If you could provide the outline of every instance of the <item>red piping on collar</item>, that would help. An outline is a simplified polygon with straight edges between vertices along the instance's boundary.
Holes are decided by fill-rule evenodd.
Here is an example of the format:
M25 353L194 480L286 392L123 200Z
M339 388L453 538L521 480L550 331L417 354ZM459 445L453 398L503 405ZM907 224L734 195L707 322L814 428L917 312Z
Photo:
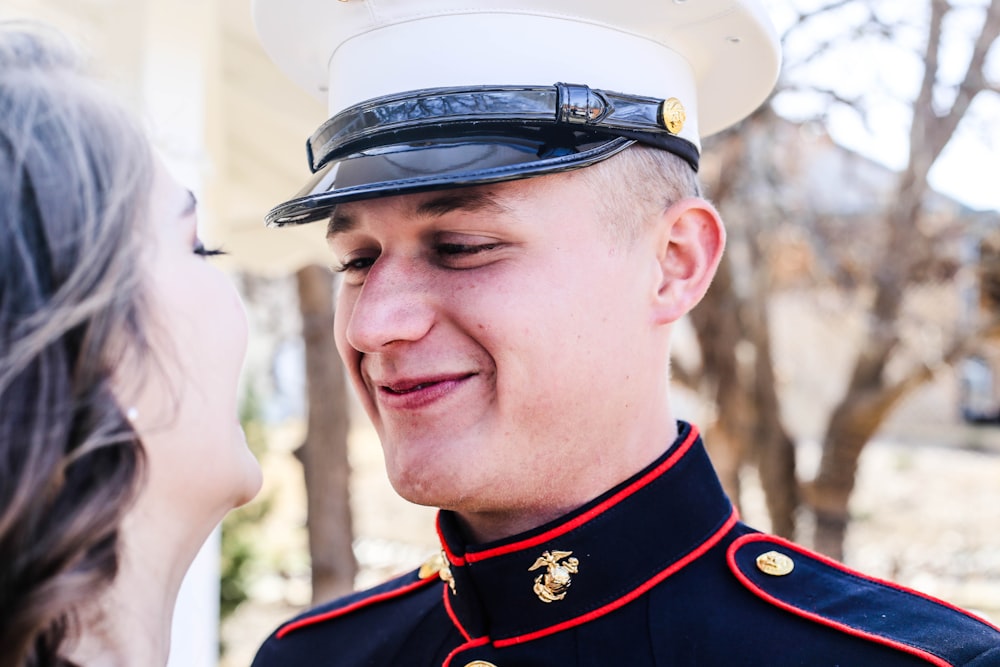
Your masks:
M736 562L736 551L746 543L762 541L778 545L856 577L923 598L943 606L995 628L995 626L979 616L973 616L964 610L934 597L879 578L869 576L851 569L836 561L817 553L812 552L784 539L765 534L750 534L737 539L728 547L727 560L734 575L752 592L769 603L797 615L848 634L908 653L940 667L952 667L951 663L925 650L872 633L867 632L794 606L763 591L744 574Z
M471 635L467 632L460 622L452 607L448 593L448 585L442 586L443 598L443 603L446 611L453 624L467 641L472 641Z
M424 578L402 587L359 600L349 605L320 614L291 622L278 630L275 638L280 639L293 631L339 617L364 607L401 596L434 582L440 580L436 577Z
M465 558L458 556L451 551L448 544L441 531L440 524L440 509L435 523L435 527L440 543L442 546L442 551L451 566L464 566L466 562Z
M569 521L540 534L520 541L477 552L468 553L463 557L452 553L442 535L438 523L438 534L447 558L452 565L460 566L481 561L537 546L555 539L583 525L624 500L652 482L671 468L687 453L699 436L697 428L691 425L688 435L675 452L659 465L629 485L589 510Z
M442 667L449 667L452 660L458 653L473 648L489 643L489 636L485 636L477 639L468 641L464 644L460 645L450 652L442 664Z
M499 648L529 641L549 635L583 624L619 609L642 595L704 554L719 542L739 521L734 510L723 525L696 549L690 552L644 583L621 597L599 608L580 616L534 632L495 641L493 645Z

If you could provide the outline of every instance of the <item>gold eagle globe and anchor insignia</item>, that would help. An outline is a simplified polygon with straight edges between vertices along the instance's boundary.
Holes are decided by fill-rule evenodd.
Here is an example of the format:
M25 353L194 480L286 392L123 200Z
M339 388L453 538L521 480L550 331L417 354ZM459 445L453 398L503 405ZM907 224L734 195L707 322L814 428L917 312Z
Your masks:
M579 562L578 558L569 558L573 551L545 551L528 570L532 571L545 567L546 572L537 576L534 582L533 591L543 603L549 603L563 599L571 583L571 574L578 574Z
M432 556L422 564L418 572L419 579L425 579L436 576L449 585L453 595L456 591L456 585L448 563L447 557L443 550Z
M439 578L447 584L451 590L452 594L456 594L456 583L450 568L448 559L443 550L440 552L440 568L438 572Z
M661 106L660 120L663 125L671 134L676 135L680 133L686 120L686 112L682 103L676 97L671 97L663 102Z

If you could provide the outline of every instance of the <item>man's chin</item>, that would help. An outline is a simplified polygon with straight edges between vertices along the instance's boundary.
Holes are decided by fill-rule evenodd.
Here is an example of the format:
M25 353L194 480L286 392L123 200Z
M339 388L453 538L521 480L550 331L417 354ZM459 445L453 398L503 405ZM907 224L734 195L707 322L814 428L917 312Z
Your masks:
M400 497L413 504L443 509L459 509L462 505L462 498L468 497L468 493L464 492L459 483L449 473L443 476L431 474L425 469L415 471L398 473L389 472L389 481L393 488Z

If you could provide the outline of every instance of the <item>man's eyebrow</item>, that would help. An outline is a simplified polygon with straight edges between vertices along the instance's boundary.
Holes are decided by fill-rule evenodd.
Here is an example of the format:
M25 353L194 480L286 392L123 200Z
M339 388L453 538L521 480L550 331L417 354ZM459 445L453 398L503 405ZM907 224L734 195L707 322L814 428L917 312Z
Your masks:
M481 191L472 190L468 191L448 192L423 202L417 207L416 212L417 216L438 217L456 211L475 212L484 211L496 213L506 213L510 210L504 205L489 191Z
M356 218L350 215L339 206L333 209L328 222L326 236L328 240L338 234L350 231L357 223Z
M415 207L414 214L418 217L439 217L456 211L475 212L484 211L503 214L511 211L494 194L488 191L469 190L444 193L422 202ZM338 206L332 210L327 226L327 239L352 230L357 224L357 218Z

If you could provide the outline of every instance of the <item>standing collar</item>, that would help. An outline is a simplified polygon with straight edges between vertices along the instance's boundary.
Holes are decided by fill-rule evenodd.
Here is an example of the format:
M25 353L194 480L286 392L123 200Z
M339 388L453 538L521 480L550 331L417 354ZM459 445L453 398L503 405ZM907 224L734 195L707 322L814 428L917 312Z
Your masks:
M444 603L453 622L468 640L488 637L497 647L527 641L584 623L629 603L701 555L722 538L738 519L721 486L695 427L680 421L678 438L662 456L640 472L579 509L538 528L500 541L479 545L466 543L454 513L442 510L438 516L438 530L448 567L441 577L451 582L444 589Z

